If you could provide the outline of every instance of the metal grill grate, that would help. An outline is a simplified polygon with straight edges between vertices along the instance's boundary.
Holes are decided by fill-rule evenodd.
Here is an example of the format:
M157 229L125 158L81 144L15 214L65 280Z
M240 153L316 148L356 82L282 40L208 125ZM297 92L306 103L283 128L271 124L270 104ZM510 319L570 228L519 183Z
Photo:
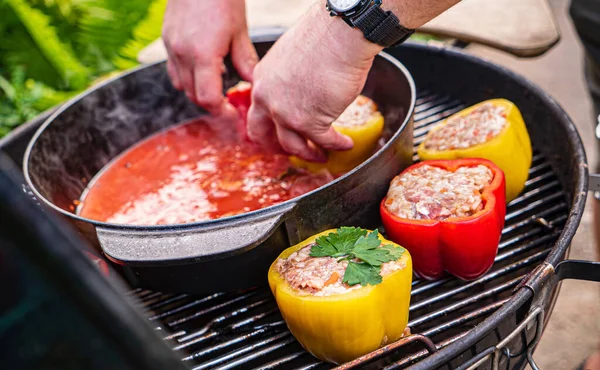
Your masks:
M495 264L491 271L476 281L462 282L452 278L447 278L434 282L415 280L413 284L409 323L413 336L385 347L344 367L371 364L376 368L395 369L402 368L459 339L507 301L522 278L546 257L556 240L567 218L568 207L561 186L550 165L540 154L534 153L533 162L524 193L508 206L505 225ZM256 289L237 293L218 293L200 297L181 294L166 294L137 289L130 293L138 298L157 330L164 332L165 339L192 369L231 368L266 369L325 369L333 366L320 362L305 352L288 331L269 290ZM463 103L448 96L424 91L417 100L414 131L415 146L419 144L433 124L464 108Z

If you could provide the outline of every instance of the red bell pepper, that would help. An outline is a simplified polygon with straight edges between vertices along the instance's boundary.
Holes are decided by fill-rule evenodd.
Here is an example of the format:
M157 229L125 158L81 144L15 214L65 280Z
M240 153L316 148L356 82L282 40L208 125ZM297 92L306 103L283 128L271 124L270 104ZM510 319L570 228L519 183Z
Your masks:
M242 81L226 91L226 96L230 104L238 111L240 118L238 121L237 128L239 135L245 140L249 140L247 136L247 116L251 103L251 97L252 85L248 82Z
M434 166L450 171L456 171L459 167L483 165L489 168L494 175L490 183L482 191L483 209L470 216L462 218L453 217L442 220L413 220L401 218L390 212L385 205L385 197L379 206L383 224L390 239L396 243L408 249L413 259L414 272L424 279L433 280L442 277L446 271L464 280L473 280L487 272L494 262L506 215L505 196L505 178L503 172L487 159L470 159L424 161L407 168L403 173L425 165Z

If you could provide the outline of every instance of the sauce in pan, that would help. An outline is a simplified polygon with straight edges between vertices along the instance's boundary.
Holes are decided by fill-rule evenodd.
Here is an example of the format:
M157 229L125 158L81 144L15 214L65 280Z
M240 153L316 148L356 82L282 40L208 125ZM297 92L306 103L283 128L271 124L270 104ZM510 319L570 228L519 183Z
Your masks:
M293 198L315 189L333 180L333 176L326 171L313 174L292 167L286 155L273 153L255 145L216 133L204 121L193 121L167 130L150 137L136 145L107 165L93 181L81 200L77 213L82 217L110 223L144 225L177 224L208 220L247 212L270 206Z

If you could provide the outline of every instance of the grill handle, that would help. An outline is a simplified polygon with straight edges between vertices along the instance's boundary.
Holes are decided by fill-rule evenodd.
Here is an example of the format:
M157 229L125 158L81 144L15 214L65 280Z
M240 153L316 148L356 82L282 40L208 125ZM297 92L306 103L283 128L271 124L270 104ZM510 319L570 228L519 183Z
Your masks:
M183 264L193 261L210 260L247 251L257 246L269 238L279 226L296 207L296 203L292 203L265 214L260 213L250 220L246 218L237 222L218 220L212 223L195 226L167 228L141 227L134 231L117 227L110 227L96 226L96 232L100 246L108 258L118 264L158 266L164 263L172 265L175 259Z
M600 282L600 262L596 262L579 260L566 260L559 263L555 269L557 278L560 280L571 279L580 280Z
M491 365L491 370L500 370L500 360L501 356L512 357L509 346L512 340L519 335L526 336L527 330L534 326L536 327L535 336L531 341L525 344L524 352L528 363L533 370L540 370L533 358L533 352L539 341L544 327L544 305L539 303L547 300L544 296L550 293L559 281L570 279L600 282L600 262L595 262L579 260L567 260L560 262L554 269L550 263L544 263L538 266L532 273L533 278L524 280L515 290L519 289L524 286L531 290L534 301L528 315L521 321L517 327L498 344L483 351L479 355L462 365L456 370L475 370L487 363Z
M554 270L553 279L557 279L555 283L546 285L549 287L555 287L558 281L569 279L589 281L600 282L600 262L587 261L583 260L564 260L558 264ZM541 305L536 305L530 312L527 317L522 323L511 335L517 333L522 332L526 325L531 325L534 320L537 326L535 338L531 342L527 344L526 354L528 363L533 370L540 370L533 357L533 352L539 341L543 331L544 311ZM497 363L498 355L496 358L493 369L498 369ZM541 294L547 294L548 288L542 290ZM549 264L545 270L551 270Z

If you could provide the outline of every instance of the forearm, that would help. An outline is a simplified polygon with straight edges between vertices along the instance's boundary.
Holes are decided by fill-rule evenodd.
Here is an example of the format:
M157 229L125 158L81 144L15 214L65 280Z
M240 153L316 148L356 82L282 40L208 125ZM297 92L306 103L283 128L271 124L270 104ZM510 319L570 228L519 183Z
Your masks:
M324 150L349 150L353 145L351 138L341 135L330 125L354 100L362 90L375 57L383 47L366 39L360 29L349 27L340 16L331 17L325 6L325 0L318 0L306 14L275 43L254 70L253 79L252 104L248 113L248 136L252 141L266 145L276 140L280 148L289 153L309 161L322 161L325 155ZM383 10L393 10L404 27L411 28L420 26L460 0L383 0Z
M314 36L324 40L328 43L327 47L344 59L347 59L349 63L372 58L384 48L365 39L361 31L356 28L350 28L340 17L330 17L325 8L324 2L319 1L310 8L303 20L311 24ZM382 6L384 10L391 10L399 19L402 26L412 29L418 28L454 5L461 0L383 0Z
M443 12L459 2L461 0L384 0L382 6L386 10L390 10L400 19L400 24L407 28L415 29L423 25L442 13Z

